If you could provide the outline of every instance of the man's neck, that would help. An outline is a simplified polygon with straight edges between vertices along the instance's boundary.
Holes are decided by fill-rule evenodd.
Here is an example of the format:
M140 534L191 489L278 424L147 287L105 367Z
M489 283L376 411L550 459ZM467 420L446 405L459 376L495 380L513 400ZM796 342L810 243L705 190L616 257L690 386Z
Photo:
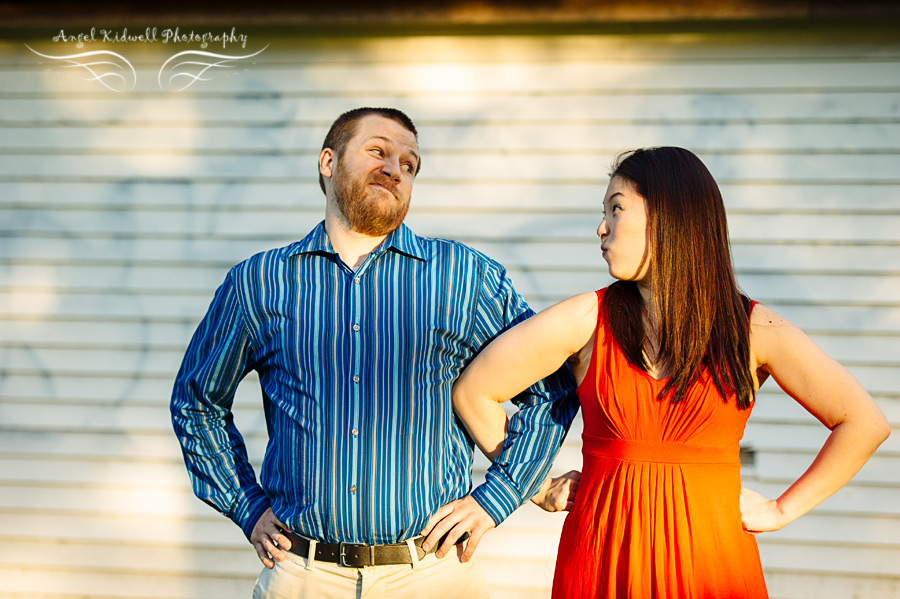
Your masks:
M373 237L353 231L342 218L329 213L325 218L325 230L334 249L346 265L355 270L365 261L369 254L383 242L386 236Z

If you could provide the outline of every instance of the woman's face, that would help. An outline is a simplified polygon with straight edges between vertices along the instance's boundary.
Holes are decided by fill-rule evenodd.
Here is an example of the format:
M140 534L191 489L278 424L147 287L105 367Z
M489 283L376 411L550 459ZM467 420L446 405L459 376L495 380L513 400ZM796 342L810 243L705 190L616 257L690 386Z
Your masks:
M610 275L617 279L649 283L650 261L647 240L647 221L648 217L646 200L639 195L630 181L615 176L610 182L603 202L604 216L596 232L601 239L602 257L607 261Z

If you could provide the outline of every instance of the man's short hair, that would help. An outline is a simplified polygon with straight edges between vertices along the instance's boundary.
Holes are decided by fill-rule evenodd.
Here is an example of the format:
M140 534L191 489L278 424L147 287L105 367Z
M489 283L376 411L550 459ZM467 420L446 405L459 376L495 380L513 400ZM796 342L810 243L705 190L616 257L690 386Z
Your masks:
M416 128L412 120L404 113L398 109L388 108L361 107L343 113L333 123L326 136L321 149L330 148L335 152L335 160L339 159L343 152L346 145L355 133L356 124L365 117L371 115L377 115L394 121L400 124L412 133L418 142L418 136ZM324 177L319 173L319 182L321 189L325 193ZM415 175L421 168L421 159L419 159Z

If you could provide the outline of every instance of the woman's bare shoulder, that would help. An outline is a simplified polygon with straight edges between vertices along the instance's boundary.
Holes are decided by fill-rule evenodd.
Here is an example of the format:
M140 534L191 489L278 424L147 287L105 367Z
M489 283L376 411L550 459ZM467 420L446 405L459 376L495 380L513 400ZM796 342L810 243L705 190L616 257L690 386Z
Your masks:
M778 326L791 323L786 319L769 307L761 303L755 303L750 315L750 322L751 328L758 327Z
M784 355L785 350L793 350L799 347L815 347L813 343L803 331L784 317L769 307L762 304L756 304L751 314L750 321L751 341L751 353L758 366L766 365L773 358Z
M584 292L576 295L551 306L540 313L534 318L536 327L540 328L546 340L555 339L563 341L567 348L570 355L580 350L592 336L597 324L599 311L598 298L596 292Z

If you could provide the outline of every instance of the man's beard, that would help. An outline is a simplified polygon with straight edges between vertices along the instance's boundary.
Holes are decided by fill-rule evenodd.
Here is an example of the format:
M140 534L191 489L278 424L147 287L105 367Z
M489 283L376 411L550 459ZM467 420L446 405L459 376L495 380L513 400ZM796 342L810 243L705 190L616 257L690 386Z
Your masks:
M352 230L358 233L375 237L384 236L399 228L407 213L410 203L401 199L396 185L392 179L377 172L369 174L368 177L356 177L349 173L340 157L334 175L334 198L339 209ZM394 195L396 201L386 201L375 196L383 193L368 186L373 182L381 185Z

